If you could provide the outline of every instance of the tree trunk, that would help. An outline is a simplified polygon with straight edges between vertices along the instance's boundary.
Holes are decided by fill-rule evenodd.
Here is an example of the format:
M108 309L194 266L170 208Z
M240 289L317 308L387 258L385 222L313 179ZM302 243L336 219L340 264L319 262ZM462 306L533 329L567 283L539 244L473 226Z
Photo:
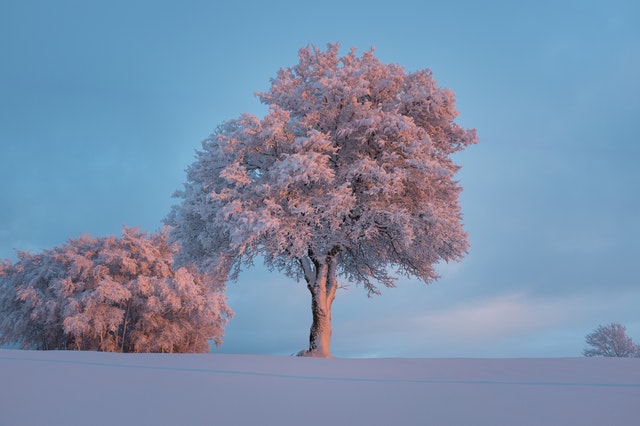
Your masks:
M334 300L337 287L336 268L337 260L335 256L327 256L322 263L311 256L309 258L301 259L301 263L303 267L308 288L311 294L312 322L309 340L309 348L298 354L303 356L318 357L322 357L327 358L331 357L330 346L330 341L332 332L331 323L331 307Z

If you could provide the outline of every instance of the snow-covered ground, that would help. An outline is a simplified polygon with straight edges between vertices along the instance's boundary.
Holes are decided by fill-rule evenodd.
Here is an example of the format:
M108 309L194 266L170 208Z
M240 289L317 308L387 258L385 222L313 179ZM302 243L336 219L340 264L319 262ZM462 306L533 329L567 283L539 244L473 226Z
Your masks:
M0 350L0 425L280 425L640 425L640 359L618 358L461 359L317 359L271 356L213 354L181 355L93 353L89 352Z

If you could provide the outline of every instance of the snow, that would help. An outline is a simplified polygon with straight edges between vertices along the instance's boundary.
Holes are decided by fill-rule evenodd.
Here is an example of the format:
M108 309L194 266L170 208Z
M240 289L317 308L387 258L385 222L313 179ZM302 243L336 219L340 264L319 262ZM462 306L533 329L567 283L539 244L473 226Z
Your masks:
M606 425L628 425L640 423L640 358L424 359L393 358L383 359L327 359L250 355L206 354L128 354L64 351L27 351L0 349L0 425L206 425L212 424L233 425L328 425Z

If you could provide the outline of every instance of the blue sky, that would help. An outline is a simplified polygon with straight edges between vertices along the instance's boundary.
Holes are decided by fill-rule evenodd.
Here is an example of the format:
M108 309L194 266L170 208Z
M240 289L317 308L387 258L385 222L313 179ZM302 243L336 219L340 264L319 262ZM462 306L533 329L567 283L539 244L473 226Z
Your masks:
M601 324L620 321L640 343L640 281L635 266L639 257L640 160L640 3L633 1L450 1L329 1L319 2L113 1L109 2L8 0L0 2L0 207L0 258L15 258L15 250L41 250L86 233L96 236L119 233L123 224L155 231L175 201L170 196L185 180L184 169L193 161L194 152L218 124L246 112L261 115L266 111L253 94L266 89L279 68L296 64L299 47L339 42L345 51L353 46L361 51L375 45L377 57L412 70L431 68L437 81L456 92L460 125L477 129L481 143L458 155L465 227L470 234L471 250L462 263L441 266L442 279L429 286L408 279L377 297L367 298L364 290L354 287L339 291L334 307L333 353L337 356L421 356L480 357L580 356L586 334ZM228 285L229 302L236 313L219 352L289 354L305 347L311 318L307 288L258 265Z

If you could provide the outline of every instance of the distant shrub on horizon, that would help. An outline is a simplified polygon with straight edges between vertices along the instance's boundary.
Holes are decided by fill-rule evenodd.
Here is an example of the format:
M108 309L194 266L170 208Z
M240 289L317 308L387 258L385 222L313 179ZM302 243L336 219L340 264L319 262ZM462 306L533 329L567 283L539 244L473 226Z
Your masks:
M600 326L594 331L586 336L586 343L590 346L583 351L584 356L589 357L640 357L640 346L635 344L632 340L626 333L626 327L618 323L612 323L606 326Z

